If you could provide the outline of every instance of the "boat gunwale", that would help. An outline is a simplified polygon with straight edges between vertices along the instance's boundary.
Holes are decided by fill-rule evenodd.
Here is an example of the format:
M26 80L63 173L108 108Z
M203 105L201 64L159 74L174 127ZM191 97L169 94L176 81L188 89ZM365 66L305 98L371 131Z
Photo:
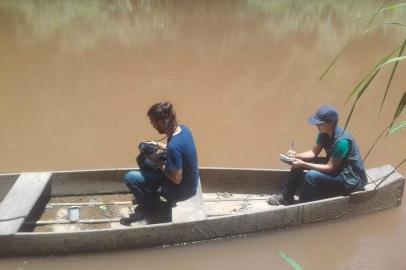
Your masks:
M250 171L254 172L258 171L265 172L288 172L291 170L280 168L281 169L261 168L255 168L245 167L241 168L233 167L223 167L209 166L207 167L199 167L199 170L213 170L236 171ZM126 168L118 168L96 169L92 169L70 170L58 170L54 171L50 170L48 171L53 173L53 175L63 174L76 173L83 173L90 172L88 173L97 172L109 172L124 171L139 170L139 168L137 167ZM23 173L36 173L45 171L49 170L43 170L39 171L27 171L7 173L1 173L0 178L4 176L5 177L17 176Z

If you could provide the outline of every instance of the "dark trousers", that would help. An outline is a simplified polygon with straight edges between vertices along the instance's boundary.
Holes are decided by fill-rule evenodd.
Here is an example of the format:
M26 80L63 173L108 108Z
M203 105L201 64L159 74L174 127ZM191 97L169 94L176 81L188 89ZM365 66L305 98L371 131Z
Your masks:
M313 170L305 171L300 168L296 168L292 167L289 175L283 186L282 193L287 203L292 204L294 201L294 196L297 191L300 190L299 197L300 202L306 202L320 199L342 195L346 194L344 178L340 175L330 175ZM326 159L315 159L313 163L324 163Z

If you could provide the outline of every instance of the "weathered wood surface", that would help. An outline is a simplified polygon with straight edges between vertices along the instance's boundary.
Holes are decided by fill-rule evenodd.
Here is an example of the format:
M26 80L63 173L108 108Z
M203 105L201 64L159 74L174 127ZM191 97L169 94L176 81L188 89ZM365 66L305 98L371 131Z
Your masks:
M36 204L48 184L52 173L48 172L44 172L40 173L22 173L12 187L0 205L0 235L9 235L18 232L24 221Z
M2 201L5 197L13 185L20 174L8 174L4 175L1 175L0 178L0 201Z
M246 193L256 194L261 192L266 194L280 187L288 172L287 170L256 169L208 168L199 168L203 192L237 192L242 190ZM52 185L51 196L68 196L77 195L100 194L124 193L129 191L123 181L124 176L128 171L137 169L123 168L121 169L108 169L73 171L63 171L53 172L51 179ZM9 174L5 175L0 175L0 187L4 186L5 189L13 184L18 175L14 174ZM0 189L0 200L2 199L1 195L5 192Z
M186 200L175 203L177 204L172 209L172 223L178 223L194 221L203 220L207 219L207 217L204 209L202 192L201 185L199 179L199 182L196 194L190 198Z
M152 247L221 238L267 230L270 230L336 218L364 213L370 213L400 205L406 179L397 172L391 175L377 190L356 192L348 196L343 196L301 204L286 206L269 207L265 210L247 212L224 216L210 217L206 219L179 223L175 222L118 229L106 229L76 232L52 233L24 233L20 232L12 235L0 237L0 256L47 254L60 254L76 252L85 252ZM206 182L215 184L207 188L213 190L222 183L222 179L234 189L238 188L238 181L233 181L231 177L239 174L234 171L229 171L222 169L218 171L213 170L206 175L216 176L216 179L208 179L202 182L204 191ZM390 165L384 167L368 170L368 174L377 179L393 169ZM258 186L261 181L266 185L266 178L273 180L272 172L268 171L259 173L261 180L256 182ZM255 173L251 171L242 173L253 179ZM266 186L267 193L277 191L271 186ZM241 183L248 182L243 177L237 176ZM250 189L257 190L259 186ZM280 176L283 172L278 172Z

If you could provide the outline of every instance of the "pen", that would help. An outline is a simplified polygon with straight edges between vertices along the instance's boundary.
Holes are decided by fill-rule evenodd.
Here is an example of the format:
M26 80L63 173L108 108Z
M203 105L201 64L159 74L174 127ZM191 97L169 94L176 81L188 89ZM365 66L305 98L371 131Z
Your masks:
M291 154L288 156L291 158L295 158L296 156L295 147L295 143L293 140L291 143L291 151L290 149Z

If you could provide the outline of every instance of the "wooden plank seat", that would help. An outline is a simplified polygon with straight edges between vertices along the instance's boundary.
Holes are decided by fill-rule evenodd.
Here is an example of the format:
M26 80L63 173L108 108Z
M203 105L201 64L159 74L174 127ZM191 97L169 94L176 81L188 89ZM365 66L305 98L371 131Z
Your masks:
M38 173L22 173L18 178L0 205L0 235L8 235L17 233L43 193L51 178L52 172L40 172Z
M172 207L172 223L179 223L193 221L203 220L207 219L206 212L204 209L202 192L201 185L199 179L199 182L196 194L192 197L188 199L183 201L177 202L175 206Z

